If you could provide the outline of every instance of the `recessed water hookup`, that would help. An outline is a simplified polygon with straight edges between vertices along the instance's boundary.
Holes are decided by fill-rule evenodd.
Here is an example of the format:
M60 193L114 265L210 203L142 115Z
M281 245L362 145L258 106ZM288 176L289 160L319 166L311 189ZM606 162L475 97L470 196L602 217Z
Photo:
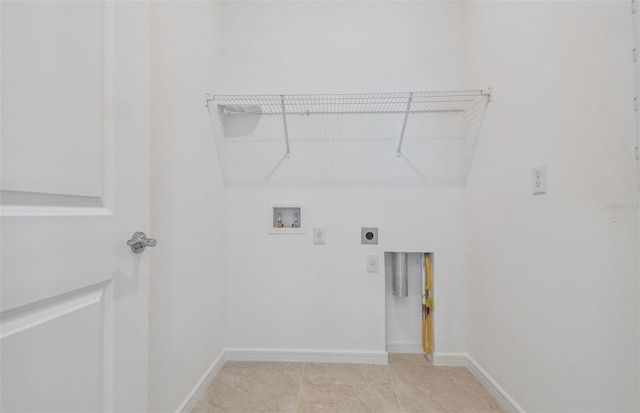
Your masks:
M305 233L304 226L305 219L303 206L301 202L273 202L271 206L269 217L268 233L273 234L301 234Z
M362 227L361 230L361 244L378 244L378 228L374 227Z

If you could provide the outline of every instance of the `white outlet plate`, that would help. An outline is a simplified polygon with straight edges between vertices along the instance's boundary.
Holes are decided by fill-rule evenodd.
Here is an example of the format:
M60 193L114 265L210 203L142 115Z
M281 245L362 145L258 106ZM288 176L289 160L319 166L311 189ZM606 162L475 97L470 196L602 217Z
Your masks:
M546 193L547 189L547 164L537 165L532 168L532 194L542 194Z
M313 229L313 240L314 244L325 244L325 226L314 226Z
M379 254L367 254L367 264L366 262L367 272L369 272L375 273L379 272Z

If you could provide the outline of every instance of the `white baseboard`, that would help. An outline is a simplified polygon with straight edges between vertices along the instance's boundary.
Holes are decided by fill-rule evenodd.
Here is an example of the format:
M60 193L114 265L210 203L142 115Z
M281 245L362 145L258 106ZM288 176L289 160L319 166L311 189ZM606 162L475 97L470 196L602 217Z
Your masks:
M204 391L209 385L213 379L218 373L224 364L226 359L226 351L222 350L218 357L213 362L195 386L176 410L176 413L187 413L191 411Z
M507 412L524 413L524 410L515 401L471 356L466 353L435 353L433 359L434 366L462 366L467 367L470 371L496 399Z
M388 364L387 352L364 352L320 350L241 348L229 348L221 352L177 409L175 413L185 413L190 411L226 361L264 361L297 362L348 363L363 364ZM496 399L507 412L524 413L524 409L470 356L466 353L433 353L432 360L435 366L460 366L467 367L471 372L487 389ZM386 345L389 353L416 353L414 343L396 343L397 345ZM422 349L419 343L418 345L421 353Z
M228 348L226 351L226 359L230 361L269 361L292 362L310 362L333 363L372 364L388 364L388 354L385 352L368 352L320 350L284 349L240 348Z
M468 367L468 355L465 353L444 353L438 352L433 354L433 364L436 366L452 366L456 367L459 366Z
M390 342L386 344L386 351L391 354L400 353L423 354L422 344L418 342L417 343L405 342Z
M485 370L470 356L466 354L468 361L468 368L472 373L490 392L507 412L522 413L526 412Z

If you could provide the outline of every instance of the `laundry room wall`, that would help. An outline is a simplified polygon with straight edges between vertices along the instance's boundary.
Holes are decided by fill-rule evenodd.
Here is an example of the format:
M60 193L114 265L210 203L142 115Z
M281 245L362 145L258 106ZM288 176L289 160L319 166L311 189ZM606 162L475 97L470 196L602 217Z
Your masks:
M225 347L224 330L224 187L207 109L204 105L204 93L217 87L221 72L221 4L217 2L187 1L151 2L151 235L159 240L157 247L153 249L150 282L149 412L176 411Z
M420 323L416 323L414 332L385 337L385 251L429 251L435 254L435 322L436 352L461 352L466 350L468 283L465 258L464 209L464 188L461 181L423 175L412 169L405 158L395 159L395 140L382 167L376 162L374 146L361 146L358 151L336 139L323 143L312 163L299 160L312 154L292 136L291 158L273 162L267 172L258 168L262 159L247 146L239 150L231 137L220 144L227 150L242 154L225 164L226 194L227 329L229 349L256 354L261 351L294 354L299 350L320 354L383 355L387 341L410 341L419 349ZM224 4L224 82L217 94L346 93L415 91L460 89L464 79L463 3L453 2L231 2ZM304 202L301 220L306 234L268 234L272 202ZM379 227L379 245L360 245L360 226ZM368 273L365 266L367 252L380 255L380 273ZM326 245L313 245L311 229L315 225L326 226ZM325 168L318 174L318 165Z
M470 356L526 411L638 411L638 272L638 196L633 149L635 142L631 2L557 2L469 2L466 24L468 34L469 82L493 84L495 97L488 108L471 167L467 187L467 230L471 273ZM547 164L547 194L532 195L532 166Z

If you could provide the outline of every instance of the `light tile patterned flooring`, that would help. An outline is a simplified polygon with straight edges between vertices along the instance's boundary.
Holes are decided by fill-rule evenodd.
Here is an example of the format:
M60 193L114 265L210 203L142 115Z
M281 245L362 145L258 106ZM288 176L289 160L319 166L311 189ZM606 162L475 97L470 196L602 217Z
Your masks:
M280 412L338 412L342 413L379 412L504 412L499 404L465 367L435 367L421 354L389 354L389 365L253 362L227 362L206 390L191 413L223 412L227 413Z

